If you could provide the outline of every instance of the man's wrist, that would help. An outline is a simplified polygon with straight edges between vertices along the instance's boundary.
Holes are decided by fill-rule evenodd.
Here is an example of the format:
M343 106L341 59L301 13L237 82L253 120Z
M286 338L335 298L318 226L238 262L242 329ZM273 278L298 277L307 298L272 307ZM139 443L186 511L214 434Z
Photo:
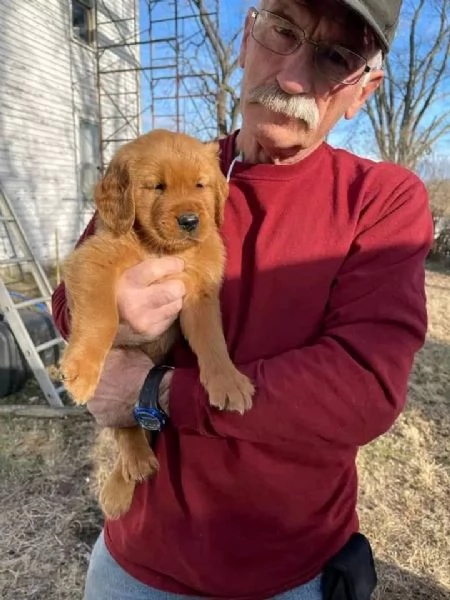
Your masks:
M129 348L112 348L108 354L99 384L93 397L87 404L87 408L95 418L98 424L103 427L127 427L136 425L133 415L133 411L139 392L143 386L149 370L153 366L149 357L139 349Z
M140 392L133 411L134 416L138 424L143 428L152 431L162 431L167 424L168 416L163 407L168 407L168 400L169 382L166 380L163 386L161 386L162 381L167 373L173 370L173 367L165 365L155 365L149 371Z

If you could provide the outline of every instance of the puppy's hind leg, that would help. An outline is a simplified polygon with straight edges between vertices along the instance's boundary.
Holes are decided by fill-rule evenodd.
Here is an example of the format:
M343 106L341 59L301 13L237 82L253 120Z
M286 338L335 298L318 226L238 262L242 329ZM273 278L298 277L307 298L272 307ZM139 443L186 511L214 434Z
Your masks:
M101 508L106 517L113 519L118 518L129 510L136 484L151 476L155 475L159 469L159 463L148 442L146 434L140 427L114 429L114 436L116 440L119 455L114 468L101 489L99 500Z
M123 470L122 459L119 455L113 470L102 486L99 496L99 501L100 507L106 518L111 519L117 519L128 511L131 505L136 484L133 480L126 481L123 476Z
M114 433L118 448L119 454L122 460L122 467L123 477L125 481L141 481L156 474L159 469L159 463L148 441L146 432L139 426L134 427L115 429Z

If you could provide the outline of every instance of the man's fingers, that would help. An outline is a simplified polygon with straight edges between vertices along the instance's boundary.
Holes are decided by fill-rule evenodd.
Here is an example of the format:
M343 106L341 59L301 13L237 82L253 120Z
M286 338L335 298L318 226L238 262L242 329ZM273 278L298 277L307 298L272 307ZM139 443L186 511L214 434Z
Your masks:
M133 267L133 278L135 282L143 286L148 285L170 275L175 275L182 272L184 268L184 262L180 259L176 257L163 257L159 258L150 258L145 260L135 267Z
M170 318L164 321L162 321L148 325L143 331L152 331L152 337L155 339L167 331L176 319L176 314Z
M169 325L175 319L182 307L182 302L186 292L184 282L175 276L184 269L183 261L174 257L164 257L160 259L155 258L149 259L127 270L119 280L117 288L117 302L120 318L131 326L134 331L153 337L161 334L165 330L160 328L160 322L169 321ZM171 275L171 279L164 279L167 275ZM158 334L154 331L158 328Z
M164 322L168 321L173 320L177 317L182 308L183 304L182 299L180 299L165 305L158 309L157 312L155 310L155 322Z
M170 327L177 317L182 307L182 300L165 305L152 313L147 322L144 318L139 324L139 329L140 333L146 333L151 332L152 337L157 338Z
M186 292L185 285L181 280L175 279L159 283L155 283L150 287L148 289L148 297L146 303L146 308L153 310L162 308L163 307L175 303L180 306L176 313L181 309L182 300Z

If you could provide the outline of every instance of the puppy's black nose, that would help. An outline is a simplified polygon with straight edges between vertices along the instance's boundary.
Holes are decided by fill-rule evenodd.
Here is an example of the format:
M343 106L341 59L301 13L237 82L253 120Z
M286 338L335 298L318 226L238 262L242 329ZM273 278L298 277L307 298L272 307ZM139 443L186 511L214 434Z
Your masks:
M186 232L190 232L194 231L197 227L199 223L199 218L197 214L193 213L186 213L178 216L177 219L180 228Z

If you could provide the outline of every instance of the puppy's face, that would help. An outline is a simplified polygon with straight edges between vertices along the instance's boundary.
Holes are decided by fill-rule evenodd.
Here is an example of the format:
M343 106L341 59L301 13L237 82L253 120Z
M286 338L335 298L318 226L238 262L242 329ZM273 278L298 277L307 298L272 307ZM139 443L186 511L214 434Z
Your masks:
M228 186L219 166L218 155L218 145L214 143L204 144L191 137L162 130L156 130L141 137L120 149L113 159L106 175L98 185L96 193L97 206L100 216L107 227L117 234L128 233L133 227L141 237L169 252L180 250L204 240L212 230L222 225L224 205L228 192Z

